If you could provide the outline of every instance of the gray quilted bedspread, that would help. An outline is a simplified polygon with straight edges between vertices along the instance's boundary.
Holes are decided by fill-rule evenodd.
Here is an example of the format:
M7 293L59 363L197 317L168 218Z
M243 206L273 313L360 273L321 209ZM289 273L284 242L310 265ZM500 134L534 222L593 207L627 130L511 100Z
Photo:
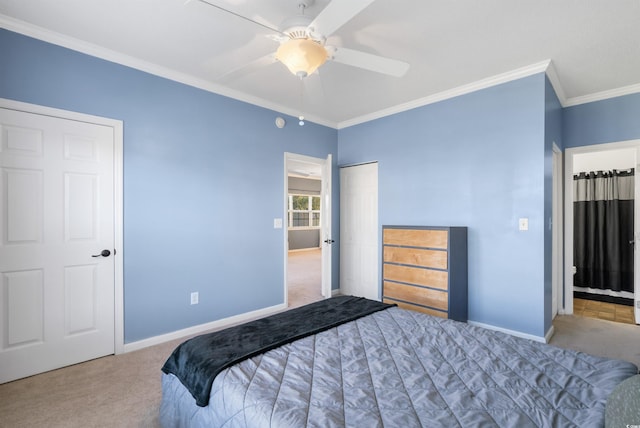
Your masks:
M606 400L615 386L638 371L636 366L628 362L606 359L527 340L453 321L395 308L391 308L297 341L244 361L221 372L214 381L208 407L198 407L190 394L174 376L163 374L163 398L161 408L161 423L166 427L469 427L491 426L514 427L603 427Z

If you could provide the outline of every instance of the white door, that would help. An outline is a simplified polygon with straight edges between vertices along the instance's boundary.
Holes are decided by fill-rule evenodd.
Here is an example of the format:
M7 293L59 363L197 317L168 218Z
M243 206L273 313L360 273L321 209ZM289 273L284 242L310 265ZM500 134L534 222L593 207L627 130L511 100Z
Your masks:
M0 108L0 383L114 353L114 131L111 127Z
M322 168L321 208L321 238L323 242L321 243L322 251L322 265L321 269L322 275L322 293L325 298L331 297L332 293L332 273L331 269L332 253L332 246L333 242L331 226L332 228L331 214L332 206L331 202L332 194L332 156L330 153L327 158L323 163Z
M340 176L340 285L342 294L359 296L380 301L380 290L378 276L378 163L373 163L341 168Z

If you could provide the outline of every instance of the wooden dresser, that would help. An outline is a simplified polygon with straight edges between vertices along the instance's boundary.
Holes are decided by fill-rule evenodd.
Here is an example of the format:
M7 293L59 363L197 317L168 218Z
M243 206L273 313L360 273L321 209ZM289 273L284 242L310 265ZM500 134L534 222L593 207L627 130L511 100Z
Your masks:
M467 318L467 227L387 226L383 226L383 251L382 294L384 302L397 304L402 308L420 311L433 315L465 322Z

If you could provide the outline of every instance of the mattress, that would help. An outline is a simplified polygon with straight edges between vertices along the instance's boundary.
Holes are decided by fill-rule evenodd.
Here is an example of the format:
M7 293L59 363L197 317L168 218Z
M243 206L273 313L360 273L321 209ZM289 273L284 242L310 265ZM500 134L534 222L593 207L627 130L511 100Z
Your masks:
M393 307L303 338L242 361L221 371L213 382L207 407L197 406L192 395L173 374L162 374L163 395L160 412L161 423L165 427L451 427L485 426L522 427L603 427L606 400L617 384L638 373L638 368L629 362L602 358L575 351L567 350L454 321Z

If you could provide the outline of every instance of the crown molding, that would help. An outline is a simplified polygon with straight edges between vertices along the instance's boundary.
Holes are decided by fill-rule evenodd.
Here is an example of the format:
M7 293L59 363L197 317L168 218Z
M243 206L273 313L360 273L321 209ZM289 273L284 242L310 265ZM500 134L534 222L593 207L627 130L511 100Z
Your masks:
M555 92L562 107L564 107L567 101L565 93L558 76L553 62L551 59L547 68L545 72Z
M338 129L341 129L409 110L487 88L542 72L546 74L563 108L632 94L640 92L640 84L629 85L624 87L578 97L568 98L565 93L552 60L547 60L482 80L423 98L399 105L383 110L338 123Z
M0 14L0 28L1 28L85 54L115 63L190 86L280 113L294 117L298 116L299 112L270 101L238 91L165 67L145 61L90 43L52 31ZM310 115L305 115L305 121L312 122L336 129L336 123L327 121L321 118Z
M619 88L582 96L567 99L563 106L564 107L574 106L617 97L639 93L640 93L640 83Z
M21 34L92 56L213 93L297 118L299 112L276 103L257 97L168 68L117 52L71 37L67 36L0 14L0 27ZM431 104L543 72L548 76L562 107L568 107L636 93L640 93L640 83L620 88L577 97L567 98L551 59L494 76L392 107L337 123L314 115L305 115L306 121L336 129L341 129Z
M426 97L418 99L370 114L361 116L353 119L338 123L338 129L341 129L359 124L384 117L442 101L508 82L530 76L538 73L545 72L549 67L551 60L546 60L538 63L497 75Z

